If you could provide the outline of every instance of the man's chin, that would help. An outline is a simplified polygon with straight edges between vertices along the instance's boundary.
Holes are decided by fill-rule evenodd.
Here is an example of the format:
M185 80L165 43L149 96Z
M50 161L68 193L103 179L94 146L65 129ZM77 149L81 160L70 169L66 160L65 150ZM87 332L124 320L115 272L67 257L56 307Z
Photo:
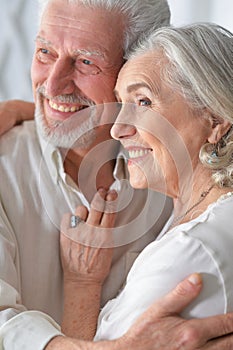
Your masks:
M96 138L96 133L94 128L84 133L80 132L78 128L73 129L68 128L66 123L57 122L49 123L42 118L36 118L37 128L39 133L44 140L49 143L58 148L73 149L73 148L86 149L90 148L93 143L95 142Z
M45 123L49 129L50 128L52 130L53 130L63 123L63 121L58 120L50 118L46 118Z

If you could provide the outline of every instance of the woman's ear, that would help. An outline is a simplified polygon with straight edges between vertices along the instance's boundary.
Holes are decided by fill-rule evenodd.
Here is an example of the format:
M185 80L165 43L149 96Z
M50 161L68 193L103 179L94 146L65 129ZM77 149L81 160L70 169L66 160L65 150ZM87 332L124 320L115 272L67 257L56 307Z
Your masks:
M232 124L228 121L222 118L217 118L215 116L213 120L212 131L208 138L208 142L212 144L216 144L227 132L230 128Z

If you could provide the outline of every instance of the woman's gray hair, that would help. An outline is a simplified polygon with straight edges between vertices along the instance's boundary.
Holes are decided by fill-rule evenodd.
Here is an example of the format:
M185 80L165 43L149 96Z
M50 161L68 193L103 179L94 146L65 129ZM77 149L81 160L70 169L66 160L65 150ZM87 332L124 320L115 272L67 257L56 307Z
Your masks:
M140 37L144 33L149 31L153 28L159 28L163 26L168 26L170 22L170 11L169 6L166 0L63 0L67 3L73 3L82 4L89 7L94 8L103 8L109 11L115 11L123 15L126 19L126 24L124 40L124 53L126 53L131 47ZM38 0L39 3L40 19L46 7L51 0Z
M184 97L191 107L200 115L205 109L210 112L215 123L219 123L223 119L227 120L233 125L233 34L222 27L215 24L205 23L199 23L177 28L164 28L154 31L139 44L131 53L128 58L134 57L151 51L162 52L162 56L168 59L161 73L161 79L170 87ZM203 146L200 152L200 159L204 165L213 170L213 179L221 186L229 186L233 187L233 126L216 145L208 144Z

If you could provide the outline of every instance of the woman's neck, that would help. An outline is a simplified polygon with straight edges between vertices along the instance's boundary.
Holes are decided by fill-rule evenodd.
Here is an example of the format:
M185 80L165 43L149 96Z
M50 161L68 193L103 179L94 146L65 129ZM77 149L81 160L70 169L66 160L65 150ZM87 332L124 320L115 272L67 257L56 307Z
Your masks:
M193 177L193 181L185 192L179 191L183 194L176 199L174 199L174 218L173 225L175 224L187 222L195 218L201 214L207 209L209 205L217 201L220 196L232 190L231 188L221 188L216 184L214 182L211 176L211 171L203 167L199 167L195 172Z

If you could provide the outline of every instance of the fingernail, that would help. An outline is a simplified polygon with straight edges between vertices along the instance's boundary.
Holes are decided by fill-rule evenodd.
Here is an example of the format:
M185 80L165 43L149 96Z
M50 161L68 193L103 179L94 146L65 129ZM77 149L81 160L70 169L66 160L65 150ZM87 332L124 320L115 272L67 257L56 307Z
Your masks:
M117 191L115 189L111 189L111 191L110 189L108 193L111 194L117 194Z
M106 189L104 187L100 187L96 190L99 192L106 192Z
M201 275L197 273L193 274L188 277L188 281L194 285L198 285L201 284L202 280Z

